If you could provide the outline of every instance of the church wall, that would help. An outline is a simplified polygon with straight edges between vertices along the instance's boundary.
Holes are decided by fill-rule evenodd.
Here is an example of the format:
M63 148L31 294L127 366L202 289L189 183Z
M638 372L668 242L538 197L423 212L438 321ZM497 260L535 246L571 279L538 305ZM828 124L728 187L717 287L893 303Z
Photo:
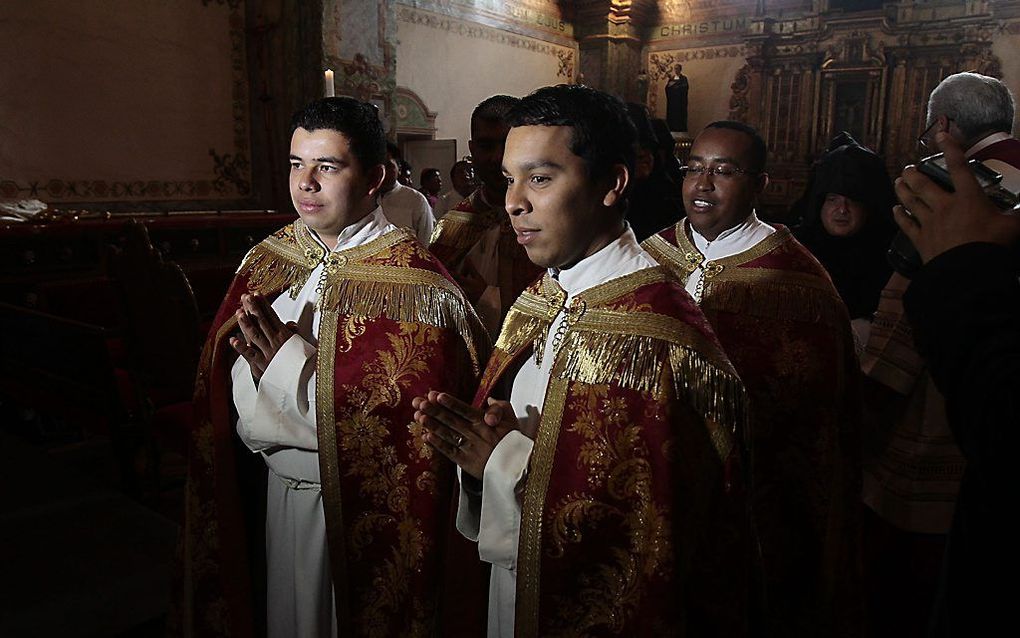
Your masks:
M695 133L712 121L727 118L729 113L730 87L739 69L745 64L744 48L740 43L684 49L667 49L649 52L647 60L647 71L649 79L649 89L646 103L654 117L666 118L665 88L677 64L681 64L683 73L689 80L688 107L688 130Z
M0 99L0 198L40 198L54 205L112 203L136 208L148 206L225 206L246 201L252 193L244 0L204 3L199 0L74 2L36 0L0 3L0 86L5 87Z
M570 38L571 29L551 2L489 3L480 0L476 2L435 3L402 1L397 4L396 82L418 95L429 110L436 113L436 139L457 139L457 156L468 155L470 113L479 101L498 93L522 96L539 87L551 84L573 82L576 76L577 46Z
M1003 31L994 38L992 44L992 53L1001 61L1002 79L1012 90L1016 98L1020 101L1020 58L1017 54L1020 50L1020 20L1010 23L1004 27ZM1020 109L1018 109L1014 118L1014 135L1020 132Z

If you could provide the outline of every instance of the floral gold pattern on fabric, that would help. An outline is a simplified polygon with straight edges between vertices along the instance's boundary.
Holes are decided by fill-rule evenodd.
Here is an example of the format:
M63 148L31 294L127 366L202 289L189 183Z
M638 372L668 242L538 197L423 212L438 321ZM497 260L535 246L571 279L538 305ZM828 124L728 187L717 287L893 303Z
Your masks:
M590 492L574 493L549 508L545 518L550 544L545 550L549 556L561 555L565 545L582 542L585 529L596 529L606 524L607 519L616 519L628 540L627 547L613 547L597 568L581 579L581 590L559 604L552 633L563 635L599 626L618 633L640 603L641 588L639 581L671 570L672 548L668 508L660 509L653 496L651 466L642 426L630 423L626 398L608 396L607 386L575 385L569 408L576 418L565 430L581 435L585 442L577 463L587 471ZM609 498L601 501L591 495L602 492Z
M351 350L356 339L364 334L366 329L366 321L365 317L356 315L347 315L342 322L338 325L337 336L337 353L345 353Z
M409 510L410 494L405 484L408 467L399 461L397 451L387 440L395 425L372 413L381 405L395 406L401 399L404 389L429 371L427 361L435 356L433 345L439 340L440 329L418 324L401 324L399 334L389 334L390 349L378 352L364 364L364 382L358 386L344 386L341 391L350 398L344 411L336 415L337 442L348 464L342 469L343 475L359 479L361 495L375 503L375 509L363 513L350 522L350 552L355 561L360 559L362 550L373 542L374 535L385 529L396 529L399 541L392 549L390 557L374 568L373 589L362 593L359 621L364 634L372 634L364 630L373 626L386 627L388 615L397 612L408 598L409 575L419 569L428 544L417 521Z
M718 261L726 267L716 276L706 280L702 307L744 381L753 409L746 440L753 459L751 509L770 606L762 615L763 631L771 635L859 636L861 615L859 442L855 428L861 403L855 385L860 372L854 357L848 314L823 266L782 227L748 251ZM684 223L643 244L652 255L685 279L688 267L682 255L694 249ZM717 429L710 424L714 444Z

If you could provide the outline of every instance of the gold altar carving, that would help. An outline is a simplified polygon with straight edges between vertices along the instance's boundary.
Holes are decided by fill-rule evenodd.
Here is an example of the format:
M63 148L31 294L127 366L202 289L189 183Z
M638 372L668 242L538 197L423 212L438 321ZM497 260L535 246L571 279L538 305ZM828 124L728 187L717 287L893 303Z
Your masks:
M892 176L918 157L916 139L925 127L925 112L928 93L946 76L966 69L1002 78L1001 63L992 50L993 37L1012 26L1001 23L988 2L975 2L967 6L929 5L923 15L911 10L831 15L823 12L784 19L754 17L743 39L747 63L738 70L731 85L728 117L749 123L761 131L769 145L771 182L762 202L767 216L781 219L792 202L803 192L811 162L823 152L831 138L843 129L884 156ZM650 71L659 67L649 59Z

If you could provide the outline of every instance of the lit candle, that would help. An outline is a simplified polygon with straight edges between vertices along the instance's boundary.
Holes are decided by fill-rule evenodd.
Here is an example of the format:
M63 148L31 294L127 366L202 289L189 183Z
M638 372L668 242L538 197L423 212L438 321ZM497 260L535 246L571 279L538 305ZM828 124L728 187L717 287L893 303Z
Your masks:
M335 97L334 72L330 68L325 71L325 97Z

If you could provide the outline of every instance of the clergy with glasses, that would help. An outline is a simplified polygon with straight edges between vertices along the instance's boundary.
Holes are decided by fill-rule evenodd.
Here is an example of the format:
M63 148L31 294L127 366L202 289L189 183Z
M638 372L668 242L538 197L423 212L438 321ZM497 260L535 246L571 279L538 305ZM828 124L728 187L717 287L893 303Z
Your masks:
M620 100L586 87L562 85L537 90L511 109L503 169L508 185L505 207L519 243L546 273L520 295L509 311L472 406L457 400L441 388L415 399L417 421L428 429L427 441L460 467L461 491L457 528L478 543L478 555L490 565L489 636L642 635L740 636L744 634L747 566L744 500L736 456L743 433L744 389L701 312L668 272L641 249L624 218L626 196L634 161L634 129Z
M752 127L736 122L720 121L708 125L694 140L682 187L687 218L643 242L644 249L676 275L703 310L745 384L750 398L749 454L747 458L753 525L760 556L755 569L754 614L755 636L854 636L860 633L860 568L858 514L860 499L857 386L858 374L847 312L823 267L783 226L765 224L755 215L754 202L767 184L765 142Z

